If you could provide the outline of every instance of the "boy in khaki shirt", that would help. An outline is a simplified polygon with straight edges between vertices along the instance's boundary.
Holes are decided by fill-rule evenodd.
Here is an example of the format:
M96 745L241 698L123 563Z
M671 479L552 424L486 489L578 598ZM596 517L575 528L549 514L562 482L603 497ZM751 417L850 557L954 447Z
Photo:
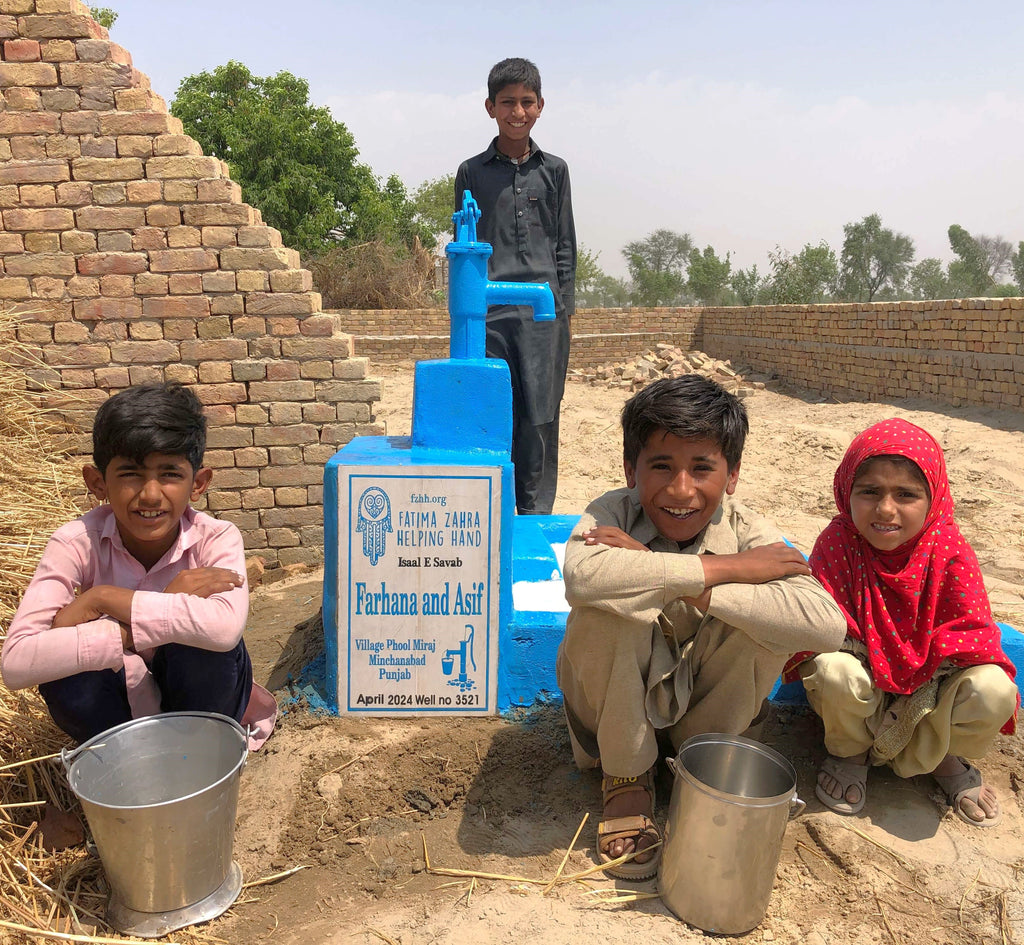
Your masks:
M789 656L801 650L834 651L842 643L846 625L838 606L811 575L802 553L788 546L772 523L733 500L748 423L741 401L698 374L657 381L635 395L622 410L624 469L628 488L607 493L590 504L566 547L564 574L570 613L556 663L575 759L580 768L603 767L604 820L598 827L598 853L603 863L631 853L634 858L606 871L619 878L646 879L658 872L660 832L653 818L654 766L658 758L657 731L665 730L676 748L691 735L709 732L741 733L751 725Z

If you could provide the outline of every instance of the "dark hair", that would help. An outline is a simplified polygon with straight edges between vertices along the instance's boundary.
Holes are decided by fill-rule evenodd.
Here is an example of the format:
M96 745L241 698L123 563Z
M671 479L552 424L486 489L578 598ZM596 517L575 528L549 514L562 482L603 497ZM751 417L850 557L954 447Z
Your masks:
M634 395L624 406L621 414L624 459L632 465L636 464L640 453L654 432L661 430L681 438L701 438L711 440L719 446L731 471L739 464L749 426L746 410L739 399L715 382L699 374L657 380Z
M522 58L506 58L493 66L488 76L488 99L493 103L502 89L510 85L521 84L536 94L539 100L541 96L541 80L539 70L533 62Z
M206 441L206 421L201 402L191 390L176 382L162 384L131 387L115 395L102 404L96 414L93 426L93 463L101 473L105 473L106 467L115 456L122 456L141 465L151 452L185 456L195 472L201 467Z
M867 473L876 461L884 460L906 471L917 483L923 487L930 502L931 500L931 490L926 476L918 464L908 457L898 454L878 454L868 458L858 466L854 474L853 483Z

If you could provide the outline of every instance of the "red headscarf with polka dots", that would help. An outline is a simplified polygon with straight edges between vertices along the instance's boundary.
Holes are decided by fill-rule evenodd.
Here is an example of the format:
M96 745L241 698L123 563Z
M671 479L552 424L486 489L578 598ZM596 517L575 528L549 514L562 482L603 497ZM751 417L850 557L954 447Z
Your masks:
M854 438L834 477L834 495L839 512L817 539L809 561L812 571L839 604L847 619L849 635L865 643L875 684L886 692L909 694L931 679L943 659L961 667L989 663L1001 666L1012 679L1016 670L1001 649L999 628L994 621L975 554L953 521L953 506L942 448L928 432L900 418L877 423ZM856 472L866 460L883 455L897 455L910 459L923 471L932 501L923 527L917 536L891 552L877 551L856 529L849 510Z

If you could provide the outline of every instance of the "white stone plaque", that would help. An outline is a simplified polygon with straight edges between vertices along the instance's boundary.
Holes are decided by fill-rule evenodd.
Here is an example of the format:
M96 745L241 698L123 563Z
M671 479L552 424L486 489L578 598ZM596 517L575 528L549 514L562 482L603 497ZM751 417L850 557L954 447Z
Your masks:
M400 467L342 467L339 487L338 660L338 711L371 714L496 714L497 687L501 468L497 467Z

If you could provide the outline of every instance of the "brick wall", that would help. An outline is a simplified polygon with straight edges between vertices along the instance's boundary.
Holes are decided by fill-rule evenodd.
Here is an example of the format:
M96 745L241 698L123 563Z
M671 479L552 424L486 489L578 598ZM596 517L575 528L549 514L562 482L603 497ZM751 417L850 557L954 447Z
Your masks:
M352 343L334 314L325 313L297 254L245 202L222 161L204 156L121 46L111 42L78 0L0 0L0 304L21 316L17 339L31 347L39 363L28 370L29 383L79 427L88 430L95 408L113 392L141 382L179 380L195 387L210 420L208 463L216 469L208 509L240 526L248 549L262 553L271 565L317 561L322 555L322 463L353 436L379 433L371 408L380 395L380 382L367 376L368 359L352 357ZM77 437L75 446L86 449L89 437Z
M715 357L741 363L821 393L874 399L919 396L950 405L966 404L1018 408L1024 405L1024 298L799 306L579 310L574 318L570 367L585 368L634 357L661 341L687 348L698 348ZM448 319L444 311L337 312L339 321L354 336L358 345L380 361L448 356Z

